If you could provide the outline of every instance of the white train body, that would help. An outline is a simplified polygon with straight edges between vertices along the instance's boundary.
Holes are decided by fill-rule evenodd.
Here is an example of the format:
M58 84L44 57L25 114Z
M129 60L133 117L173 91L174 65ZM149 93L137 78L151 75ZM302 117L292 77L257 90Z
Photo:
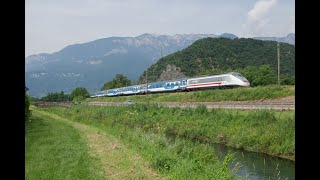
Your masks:
M188 78L187 83L187 89L202 89L220 87L232 87L243 86L245 87L250 85L249 81L239 73L232 72L234 73L230 73L218 75L208 76L192 78Z
M110 89L105 91L100 91L91 95L91 97L111 96L132 95L138 94L155 93L159 93L177 91L186 91L203 89L225 87L246 87L250 86L249 81L239 73L235 72L228 73L219 75L207 76L191 78L185 78L165 81L149 83L148 85L146 84L136 85L125 87L118 88L114 89Z

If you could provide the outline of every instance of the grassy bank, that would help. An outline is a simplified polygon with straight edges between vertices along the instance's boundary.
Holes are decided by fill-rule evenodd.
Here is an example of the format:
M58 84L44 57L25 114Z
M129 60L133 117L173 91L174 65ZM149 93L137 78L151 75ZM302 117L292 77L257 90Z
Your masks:
M122 102L128 100L132 100L138 102L147 102L145 101L154 102L206 102L229 101L244 101L266 99L271 99L290 96L294 96L294 86L283 86L271 85L269 86L265 86L244 88L224 89L215 89L200 91L187 92L171 93L149 94L148 96L144 95L123 96L117 97L104 97L88 99L85 101L116 102Z
M92 109L84 110L88 107L83 106L76 109L69 109L58 107L47 109L45 110L58 115L62 115L76 122L81 122L83 123L99 129L103 132L119 139L127 145L130 148L140 153L142 157L148 161L152 168L158 172L167 179L232 179L232 173L236 171L237 167L235 167L230 171L228 167L232 160L232 154L228 154L222 163L214 153L211 146L209 145L196 142L186 139L175 139L174 141L170 141L165 134L150 131L146 132L143 128L129 128L128 126L118 123L111 126L106 125L105 123L108 119L93 120L94 118L89 113ZM80 111L85 114L88 116L76 116Z
M25 125L25 167L26 171L25 178L28 179L104 179L102 175L99 172L100 167L97 159L90 157L88 153L89 149L86 144L85 140L81 137L79 132L72 127L72 126L62 122L54 120L48 116L41 114L37 111L33 111L30 120Z
M142 105L135 105L124 107L102 107L79 105L68 109L59 107L51 108L47 110L77 121L96 124L107 127L115 127L127 129L137 129L145 133L152 133L164 136L177 137L181 139L207 143L221 143L232 147L241 148L251 151L262 152L277 156L288 157L286 158L293 159L295 155L295 133L294 112L282 111L278 112L267 110L260 110L252 111L213 109L209 111L203 105L195 109L187 108L170 108Z

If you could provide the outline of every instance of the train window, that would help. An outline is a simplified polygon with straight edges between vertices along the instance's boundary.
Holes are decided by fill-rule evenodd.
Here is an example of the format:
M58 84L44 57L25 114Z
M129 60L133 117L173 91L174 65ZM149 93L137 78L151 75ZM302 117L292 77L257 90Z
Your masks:
M178 86L179 84L179 82L176 82L175 85Z
M208 82L209 79L201 79L200 78L199 83L204 83Z
M174 86L174 83L171 83L171 86Z

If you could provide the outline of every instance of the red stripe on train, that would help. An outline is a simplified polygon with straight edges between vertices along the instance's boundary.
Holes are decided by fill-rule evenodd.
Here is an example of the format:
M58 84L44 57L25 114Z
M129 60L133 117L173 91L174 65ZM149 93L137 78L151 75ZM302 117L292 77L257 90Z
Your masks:
M222 84L222 82L215 82L211 83L207 83L193 84L187 86L196 86L209 85L218 84Z

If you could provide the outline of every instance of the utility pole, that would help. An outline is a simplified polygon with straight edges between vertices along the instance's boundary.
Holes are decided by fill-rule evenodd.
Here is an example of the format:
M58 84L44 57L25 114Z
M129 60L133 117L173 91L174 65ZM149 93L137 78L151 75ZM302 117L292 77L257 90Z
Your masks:
M280 53L279 42L277 42L277 49L278 63L278 85L280 85Z
M148 82L147 69L146 72L146 95L148 95Z

